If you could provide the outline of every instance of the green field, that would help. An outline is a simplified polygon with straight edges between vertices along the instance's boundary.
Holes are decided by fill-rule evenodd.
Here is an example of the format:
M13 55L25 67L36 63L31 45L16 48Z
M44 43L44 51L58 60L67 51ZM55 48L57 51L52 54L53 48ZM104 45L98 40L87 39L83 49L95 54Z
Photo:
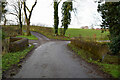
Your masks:
M67 38L70 37L70 38L75 37L79 37L81 34L82 37L86 37L93 38L95 34L98 41L99 40L108 40L107 34L108 36L109 32L109 31L102 33L101 34L101 30L86 29L82 29L68 28L67 32L66 30L66 35L64 36L67 36L62 38L62 36L55 36L54 35L54 29L49 27L45 27L35 26L31 26L31 31L35 31L40 33L51 39L55 39L68 40ZM59 29L59 35L60 35L60 27Z
M31 26L30 29L32 31L34 31L42 34L51 39L55 39L66 40L71 40L69 39L73 37L79 37L81 35L83 37L88 37L93 38L95 34L98 41L99 40L108 40L107 34L108 36L109 32L109 31L102 33L101 34L101 30L86 29L82 29L68 28L67 32L66 30L66 35L64 36L58 36L54 36L54 31L53 27L47 27L35 26ZM9 36L13 35L17 35L17 37L25 37L27 36L18 36L16 32L15 33L15 29L18 27L16 26L10 26L10 29L7 28L9 27L4 27L5 33L7 33L8 36L11 35ZM38 39L33 36L29 36L29 37L26 38L32 39L36 39L34 40ZM26 30L26 27L24 26L23 30ZM60 35L60 28L59 30L59 35ZM13 32L10 31L11 29L12 31ZM68 38L69 36L70 38ZM11 34L12 33L14 34Z
M92 37L90 38L94 37L95 34L96 36L96 38L101 38L101 37L105 39L108 39L107 36L109 33L108 31L103 33L101 33L101 30L97 30L87 29L75 29L69 28L66 33L66 36L75 37L79 37L81 35L83 37Z
M29 36L21 35L19 36L15 36L17 37L26 38L30 40L38 40L38 38L33 35Z

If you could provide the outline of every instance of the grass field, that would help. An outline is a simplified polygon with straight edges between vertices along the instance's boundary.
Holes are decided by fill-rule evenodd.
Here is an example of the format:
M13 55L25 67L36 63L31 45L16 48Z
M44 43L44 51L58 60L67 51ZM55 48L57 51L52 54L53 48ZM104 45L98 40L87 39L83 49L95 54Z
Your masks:
M30 40L38 40L38 38L33 35L29 36L21 35L19 36L15 36L17 37L26 38Z
M102 37L104 39L108 40L107 35L110 33L108 31L103 33L101 33L101 30L97 30L87 29L75 29L69 28L66 33L66 36L75 37L79 37L81 35L83 37L92 37L90 38L94 37L95 34L96 36L96 38L99 39Z
M45 27L35 26L31 26L30 29L32 31L34 31L42 34L47 37L51 39L60 40L70 40L70 38L63 36L55 36L54 33L54 29L53 28Z
M70 38L75 37L79 37L81 35L83 37L89 37L93 38L95 34L97 39L98 40L108 40L107 34L108 36L109 32L108 31L103 33L101 33L101 30L97 30L87 29L80 29L70 28L66 31L66 35L64 36L54 36L54 29L49 27L34 26L31 26L30 29L31 31L35 31L42 34L51 39L57 39L66 40L70 40ZM10 34L10 36L13 35L17 35L16 31L15 33L16 28L18 28L18 26L9 26L11 28L8 28L8 26L6 27L2 28L4 29L6 34L9 36ZM26 30L26 27L24 26L23 30ZM33 38L34 38L34 36L30 36ZM32 39L30 37L27 38ZM59 31L60 33L60 28ZM26 36L21 36L24 37Z
M54 29L53 28L43 27L35 26L31 26L31 30L34 31L38 32L46 36L51 39L61 39L65 40L66 37L66 40L69 40L68 37L70 38L75 37L79 37L81 35L83 37L88 37L93 38L95 34L97 39L98 40L102 40L100 39L104 40L108 40L107 34L108 36L109 32L108 31L103 33L101 33L101 30L97 30L87 29L76 29L70 28L66 31L66 35L64 36L67 36L62 38L61 36L54 36ZM60 33L60 28L59 30L59 35Z

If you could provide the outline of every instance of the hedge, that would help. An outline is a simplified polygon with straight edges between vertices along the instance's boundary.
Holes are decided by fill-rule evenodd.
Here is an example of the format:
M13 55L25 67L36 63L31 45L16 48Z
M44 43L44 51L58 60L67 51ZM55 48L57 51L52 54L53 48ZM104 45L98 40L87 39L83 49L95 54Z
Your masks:
M71 45L72 44L77 47L86 51L90 52L93 56L91 56L92 59L97 60L103 60L105 56L109 51L108 46L105 44L101 44L94 41L86 41L80 38L76 38L78 39L74 39L71 41Z

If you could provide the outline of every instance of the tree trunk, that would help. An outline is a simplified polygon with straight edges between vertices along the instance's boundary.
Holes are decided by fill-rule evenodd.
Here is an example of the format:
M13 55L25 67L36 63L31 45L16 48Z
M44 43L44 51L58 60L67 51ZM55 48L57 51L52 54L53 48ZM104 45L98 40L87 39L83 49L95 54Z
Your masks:
M64 29L63 35L64 37L67 29Z
M20 33L22 36L22 26L21 15L19 17L19 23Z
M6 25L7 20L5 16L4 25L5 27Z
M27 31L26 29L27 36L30 36L31 35L30 30L30 23L28 21L27 26Z
M37 3L37 0L36 0L33 6L32 7L30 11L26 5L26 4L25 0L23 4L24 4L24 9L25 17L27 25L27 31L26 29L27 36L30 36L31 35L30 30L30 21L32 13L32 12L34 8ZM26 9L27 9L29 13L29 18L27 15Z
M24 35L22 33L22 28L19 28L20 35Z
M55 35L58 36L58 29L55 29Z
M19 23L20 33L22 36L22 23L21 16L21 12L20 3L19 5ZM22 6L22 5L21 4L21 6Z
M56 37L58 34L58 27L59 23L58 10L58 5L60 5L56 2L54 2L54 27Z

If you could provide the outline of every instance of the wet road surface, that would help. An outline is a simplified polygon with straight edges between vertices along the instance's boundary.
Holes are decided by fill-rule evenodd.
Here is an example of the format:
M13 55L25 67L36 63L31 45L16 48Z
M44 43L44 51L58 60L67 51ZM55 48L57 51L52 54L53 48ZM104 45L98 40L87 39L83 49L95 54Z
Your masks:
M47 40L49 41L44 43L34 50L33 54L24 62L21 69L18 74L15 75L14 78L101 78L103 77L98 75L100 74L97 74L95 70L84 61L83 60L79 58L74 56L75 53L72 52L68 49L67 44L70 42L68 41L50 41L47 39L43 39L42 37L43 41ZM40 37L39 35L38 37Z

